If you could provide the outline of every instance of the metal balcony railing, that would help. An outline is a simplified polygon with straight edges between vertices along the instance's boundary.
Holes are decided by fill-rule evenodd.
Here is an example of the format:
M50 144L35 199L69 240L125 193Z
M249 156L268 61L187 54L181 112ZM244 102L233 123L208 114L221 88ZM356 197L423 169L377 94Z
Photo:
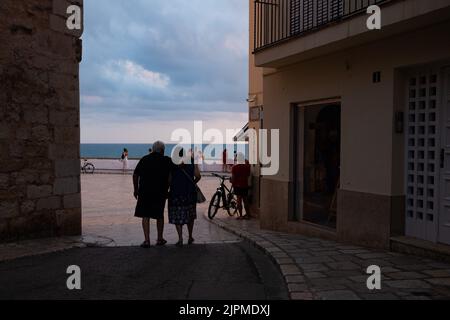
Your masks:
M255 21L254 36L255 42L254 44L255 52L274 45L286 40L303 35L308 32L322 28L332 23L338 22L354 15L366 12L367 8L372 5L378 5L393 0L255 0L254 13Z

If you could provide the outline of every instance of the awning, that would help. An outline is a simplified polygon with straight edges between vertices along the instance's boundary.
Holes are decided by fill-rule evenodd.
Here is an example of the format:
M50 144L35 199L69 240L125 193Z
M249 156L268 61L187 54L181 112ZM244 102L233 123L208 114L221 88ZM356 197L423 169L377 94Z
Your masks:
M245 139L247 131L248 131L249 127L249 123L247 123L238 133L234 138L235 143L236 142L239 141L243 141Z

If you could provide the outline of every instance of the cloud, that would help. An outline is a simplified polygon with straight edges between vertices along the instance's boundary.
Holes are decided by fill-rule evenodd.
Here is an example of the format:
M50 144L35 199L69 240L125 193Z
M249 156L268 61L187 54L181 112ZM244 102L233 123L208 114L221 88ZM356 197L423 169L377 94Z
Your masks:
M120 83L128 85L141 85L145 87L163 89L167 88L170 82L170 78L166 75L148 70L141 66L129 60L118 60L116 61L111 61L104 65L102 72L103 76L110 80L116 81Z
M150 118L130 119L126 122L107 115L102 115L102 121L97 121L93 117L82 122L81 131L81 138L84 143L152 143L157 140L161 140L171 144L171 135L178 129L185 129L190 132L195 143L201 143L194 135L194 121L186 120L182 118L159 120L154 120ZM202 119L200 117L195 121L202 121L203 125L203 133L210 129L219 130L225 138L228 129L237 132L241 129L240 123L245 123L248 117L246 113L240 113L212 112L209 116ZM228 139L227 143L233 143L232 139Z
M82 95L81 98L81 103L85 105L97 105L103 102L104 99L102 97L98 96L92 96Z
M80 73L81 101L81 118L83 130L100 133L90 126L99 126L100 121L104 127L115 128L117 123L125 123L129 127L148 121L165 123L166 128L176 121L189 122L198 119L227 122L231 127L242 127L247 119L240 115L247 114L248 74L248 1L240 0L169 0L135 0L121 1L99 0L85 0L84 5L85 22L83 38L83 60Z

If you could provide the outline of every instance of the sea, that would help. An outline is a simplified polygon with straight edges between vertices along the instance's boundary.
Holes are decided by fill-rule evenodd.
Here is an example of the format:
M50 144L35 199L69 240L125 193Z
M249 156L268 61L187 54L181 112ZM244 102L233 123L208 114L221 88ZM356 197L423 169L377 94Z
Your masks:
M125 148L129 151L129 159L140 159L149 153L150 148L152 148L152 144L81 144L81 158L94 159L120 159L122 153ZM228 152L228 157L232 158L235 151L244 153L247 157L248 153L248 145L244 144L228 145L210 145L204 144L202 151L203 151L208 147L214 147L216 152L211 155L210 159L221 159L223 150L226 148ZM167 144L165 154L171 157L173 149L178 145L174 144ZM187 150L196 150L197 146L183 146Z

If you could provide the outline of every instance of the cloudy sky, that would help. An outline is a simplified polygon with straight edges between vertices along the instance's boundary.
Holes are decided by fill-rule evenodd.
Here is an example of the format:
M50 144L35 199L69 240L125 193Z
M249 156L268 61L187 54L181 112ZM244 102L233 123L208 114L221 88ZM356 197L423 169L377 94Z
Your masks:
M205 128L240 129L247 121L247 110L246 101L248 89L247 81L248 29L248 1L244 0L85 0L85 19L83 41L83 61L81 65L81 127L83 143L148 143L160 139L168 141L173 130L180 128L192 129L194 121L204 121Z

